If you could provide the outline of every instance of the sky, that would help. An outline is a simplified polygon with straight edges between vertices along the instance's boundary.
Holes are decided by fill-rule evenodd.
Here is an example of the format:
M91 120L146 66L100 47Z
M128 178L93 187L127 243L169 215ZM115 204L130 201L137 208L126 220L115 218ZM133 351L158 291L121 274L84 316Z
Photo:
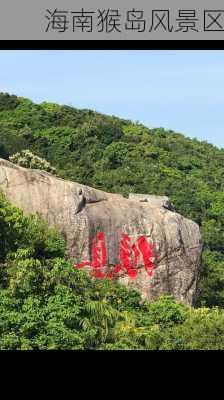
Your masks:
M0 51L0 92L6 92L28 98L38 103L45 101L68 105L80 108L87 108L103 113L129 119L133 121L142 123L149 127L163 127L183 134L190 137L206 141L220 147L224 148L224 51L172 51L168 50L158 51L87 51L74 50L70 51Z

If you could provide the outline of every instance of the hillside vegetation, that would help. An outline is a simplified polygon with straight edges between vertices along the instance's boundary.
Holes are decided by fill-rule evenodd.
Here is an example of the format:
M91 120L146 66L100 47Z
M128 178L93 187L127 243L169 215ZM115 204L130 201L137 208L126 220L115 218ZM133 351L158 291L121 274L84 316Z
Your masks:
M194 220L200 224L204 242L203 261L203 271L197 305L209 307L215 306L224 307L224 209L223 205L224 195L223 189L224 183L224 150L207 143L185 137L172 131L167 131L162 128L150 129L140 124L110 116L106 116L90 110L79 110L75 108L49 103L35 104L30 100L6 94L0 93L0 157L7 158L23 150L29 150L38 156L45 159L55 168L58 176L108 191L121 193L125 196L132 192L168 195L178 211L185 216Z
M90 278L85 272L75 269L65 257L65 244L57 232L47 227L45 223L34 216L27 217L17 208L9 204L2 194L0 197L0 350L47 350L58 349L87 350L146 349L150 350L195 349L224 349L224 310L217 308L202 308L194 309L175 302L170 296L164 296L152 303L140 302L140 296L137 292L129 290L115 282Z

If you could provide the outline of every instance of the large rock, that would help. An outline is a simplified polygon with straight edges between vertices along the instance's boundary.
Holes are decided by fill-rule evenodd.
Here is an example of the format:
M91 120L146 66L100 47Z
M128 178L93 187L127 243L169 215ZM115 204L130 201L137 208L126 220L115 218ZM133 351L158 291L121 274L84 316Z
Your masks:
M45 219L50 225L55 226L61 231L67 241L68 251L75 264L92 260L92 243L98 231L105 234L106 248L107 272L111 267L119 264L120 244L124 234L129 234L132 246L140 236L144 237L153 250L153 257L151 261L154 266L152 277L148 272L143 262L143 258L139 257L137 265L138 273L135 279L128 274L126 268L118 268L116 277L121 283L138 289L144 298L153 299L164 293L172 294L177 299L188 304L193 304L200 270L200 262L202 246L200 233L198 225L194 222L169 209L169 199L160 197L157 202L155 196L143 195L132 196L129 200L120 195L108 193L73 182L63 180L43 171L26 169L13 164L0 158L0 188L11 202L24 210L26 214L36 213ZM91 266L85 268L90 270Z

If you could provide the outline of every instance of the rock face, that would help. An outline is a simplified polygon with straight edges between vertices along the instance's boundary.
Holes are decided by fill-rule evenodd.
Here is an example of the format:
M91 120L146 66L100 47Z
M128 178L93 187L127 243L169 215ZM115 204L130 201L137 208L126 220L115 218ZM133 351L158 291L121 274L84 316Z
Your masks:
M85 267L90 270L93 265L93 243L99 233L105 234L105 246L106 270L111 272L111 266L121 265L120 261L122 238L126 237L126 245L129 245L130 259L134 260L134 256L139 255L137 262L137 275L133 278L123 266L114 277L127 286L139 290L144 298L153 299L164 293L172 294L176 299L191 305L194 301L199 274L202 245L200 232L197 224L173 211L173 207L166 197L146 195L132 195L127 199L120 195L108 193L73 182L63 180L43 171L26 169L13 164L0 158L0 188L10 201L17 206L23 209L26 214L37 214L44 218L52 226L56 226L66 239L69 254L76 265L88 260L92 263ZM136 253L132 246L137 243L139 237L144 237L153 251L151 261L154 267L151 277L143 260L143 255L135 245Z
M129 200L134 200L142 202L148 202L150 203L150 207L160 208L162 207L172 211L175 211L175 208L173 204L172 204L167 196L160 196L145 194L132 194L134 193L129 194Z

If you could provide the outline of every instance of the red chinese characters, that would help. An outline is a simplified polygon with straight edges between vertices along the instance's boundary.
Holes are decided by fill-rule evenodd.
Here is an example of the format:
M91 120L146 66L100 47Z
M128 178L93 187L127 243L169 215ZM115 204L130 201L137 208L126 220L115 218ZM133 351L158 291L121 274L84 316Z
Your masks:
M82 268L86 266L90 266L92 268L91 275L97 278L107 278L111 279L115 277L122 272L127 273L130 278L134 279L137 277L139 260L141 264L145 267L147 274L151 277L153 273L155 267L154 262L154 258L153 247L149 244L144 236L140 236L135 243L131 246L131 237L127 234L123 234L120 242L119 255L119 264L115 265L113 271L105 272L108 270L107 265L107 252L105 242L105 236L103 232L98 232L95 237L92 244L92 261L84 261L73 267L78 268Z

